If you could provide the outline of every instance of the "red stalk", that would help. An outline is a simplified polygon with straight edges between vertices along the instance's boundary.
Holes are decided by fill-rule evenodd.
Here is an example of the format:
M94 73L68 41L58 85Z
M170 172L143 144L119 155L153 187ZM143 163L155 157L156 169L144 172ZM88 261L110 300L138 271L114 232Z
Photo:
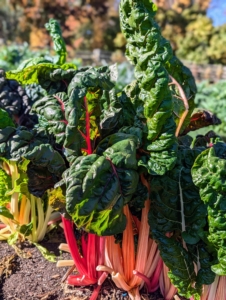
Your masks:
M97 266L96 257L97 253L96 252L96 239L99 238L95 235L93 234L88 234L88 241L87 252L87 256L89 259L89 261L87 265L88 269L88 277L93 278L97 278L97 274L96 267Z
M53 97L57 99L57 100L60 104L61 110L64 116L65 116L65 107L64 103L58 96L54 95ZM65 118L65 120L61 120L60 122L64 122L67 126L68 122Z
M88 234L86 239L83 234L81 239L82 247L82 251L83 257L80 255L77 244L74 234L73 229L73 222L67 219L62 216L63 223L65 236L70 250L71 255L74 261L76 267L79 274L73 275L68 276L67 282L68 284L77 286L98 284L90 298L90 300L96 300L98 296L101 286L108 275L107 272L98 272L96 269L98 262L103 263L104 261L104 255L105 237L99 237L93 234Z
M87 261L87 241L85 236L84 233L81 237L81 242L83 254L84 259Z
M101 285L97 285L97 286L94 290L90 298L88 299L91 300L96 300L98 297L101 287Z
M76 240L74 235L73 228L73 222L67 219L62 216L62 220L64 228L64 233L67 241L68 247L69 245L70 252L74 261L79 273L82 274L87 275L87 265L85 259L81 257L81 256L79 252Z
M82 286L95 284L98 281L94 278L89 278L84 275L82 277L79 273L79 275L69 275L67 281L68 284L78 286Z

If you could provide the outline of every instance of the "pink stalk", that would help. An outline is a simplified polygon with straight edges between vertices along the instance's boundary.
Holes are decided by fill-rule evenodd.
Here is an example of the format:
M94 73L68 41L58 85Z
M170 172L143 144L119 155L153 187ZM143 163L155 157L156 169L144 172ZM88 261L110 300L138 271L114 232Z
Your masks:
M147 287L149 293L150 292L155 292L159 287L159 277L162 270L163 262L161 258L160 258L158 262L158 264L154 272L154 273L151 278L148 278L147 276L136 270L133 271L133 274L141 278L145 283Z
M148 291L152 289L152 286L149 278L143 274L136 270L133 270L133 274L141 278L145 283L148 290Z
M58 217L48 222L48 225L54 224L55 223L61 220L62 220L61 216Z
M149 280L150 280L150 290L148 289L149 292L155 292L159 287L159 277L162 270L163 264L163 262L161 258L159 260L156 268L153 275L152 276Z
M0 228L2 229L6 227L6 224L0 224Z

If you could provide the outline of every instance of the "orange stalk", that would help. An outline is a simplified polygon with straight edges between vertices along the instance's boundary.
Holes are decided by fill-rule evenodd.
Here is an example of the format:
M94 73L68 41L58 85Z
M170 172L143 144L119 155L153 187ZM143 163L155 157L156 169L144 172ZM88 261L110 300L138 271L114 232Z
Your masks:
M135 269L137 271L144 274L145 270L145 267L147 260L148 249L149 233L150 228L148 224L148 214L150 207L150 199L145 200L145 206L142 210L142 214L140 227L139 234L137 251ZM142 280L141 278L137 276L133 276L129 283L132 287L134 287L141 284ZM141 176L141 180L144 185L147 186L150 195L150 187L147 181L142 174Z
M24 216L25 210L27 199L25 195L22 195L22 197L20 207L19 218L19 222L21 225L24 224Z
M124 205L124 213L127 219L127 224L126 228L123 233L122 246L123 266L124 274L127 282L129 282L131 279L133 275L133 271L135 266L135 257L134 240L133 229L131 216L128 205Z

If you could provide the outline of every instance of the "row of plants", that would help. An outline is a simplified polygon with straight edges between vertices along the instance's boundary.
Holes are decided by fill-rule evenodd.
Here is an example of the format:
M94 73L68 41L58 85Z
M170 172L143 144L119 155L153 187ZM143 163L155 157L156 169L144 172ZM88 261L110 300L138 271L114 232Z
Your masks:
M86 1L76 1L73 3L66 1L57 1L56 9L49 0L35 1L29 1L11 0L7 5L11 4L11 10L7 7L11 17L7 18L8 22L6 26L9 33L7 37L3 37L6 43L11 40L16 40L16 35L18 43L27 42L34 49L48 47L50 43L50 39L42 27L49 19L50 15L60 21L64 30L63 34L66 41L67 48L72 57L77 49L86 49L91 50L98 48L113 51L120 48L124 53L126 42L123 34L120 30L118 13L116 11L117 1L111 0L100 1L96 0ZM163 1L156 1L160 8L156 15L158 23L162 29L163 34L171 43L171 45L177 56L181 59L199 63L211 63L226 64L226 59L224 50L226 27L225 25L215 27L212 20L207 15L208 1L192 1L174 1L174 5L169 9L168 5ZM1 25L1 12L0 14L0 27ZM12 23L13 18L14 26Z
M75 265L77 272L66 277L68 284L79 286L90 285L94 287L91 300L97 299L102 284L109 275L118 288L127 291L131 299L140 299L140 289L145 285L150 293L160 288L165 300L173 299L176 294L192 299L226 299L225 282L225 170L226 144L213 131L193 138L187 134L196 129L220 122L217 118L204 110L194 111L196 87L192 74L173 53L170 43L161 34L160 29L154 19L157 8L150 0L121 0L120 7L121 29L127 40L126 56L134 66L135 79L120 91L117 82L117 67L113 66L77 68L73 63L66 63L66 50L58 22L52 19L46 24L54 43L56 57L27 59L15 71L1 72L0 86L2 90L0 102L0 172L0 215L1 223L0 237L13 244L26 238L37 245L60 218L62 222L67 244L61 244L60 249L70 252L73 261L58 261L58 266ZM49 260L54 258L47 253Z

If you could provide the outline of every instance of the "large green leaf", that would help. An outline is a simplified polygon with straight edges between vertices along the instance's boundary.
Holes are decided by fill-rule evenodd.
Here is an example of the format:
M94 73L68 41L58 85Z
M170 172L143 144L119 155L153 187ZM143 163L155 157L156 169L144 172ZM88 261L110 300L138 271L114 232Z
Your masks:
M28 167L25 171L29 178L28 187L29 185L29 191L38 196L40 196L46 191L44 190L54 186L61 176L61 175L66 168L64 159L49 143L49 139L45 132L45 131L36 129L29 131L24 127L13 128L11 127L0 129L0 158L2 157L6 159L20 162L23 158L30 161Z
M151 179L151 198L152 202L151 209L149 213L149 222L153 237L158 243L161 255L165 263L170 269L170 277L173 284L177 287L180 294L186 297L190 297L192 293L196 294L200 293L202 284L211 284L214 280L214 275L210 270L211 262L207 266L199 261L202 259L192 254L200 247L200 243L202 243L202 251L205 251L205 260L211 261L211 256L207 249L207 247L202 241L206 224L207 208L205 204L201 201L198 188L194 184L192 180L191 169L196 158L200 154L203 149L199 148L191 149L184 145L180 145L178 153L178 160L174 168L170 171L166 172L164 176L156 176ZM199 269L198 278L195 272L194 263L196 263ZM171 233L171 239L164 236L168 233ZM209 272L209 276L204 276L206 272ZM189 251L186 249L193 249L193 251Z
M66 46L62 36L61 29L59 23L54 19L50 19L48 23L45 24L46 29L48 30L53 41L53 47L57 55L54 59L54 63L57 64L61 65L65 63L66 59L67 52L66 51Z
M4 111L6 110L0 108L0 129L2 129L8 126L15 127L15 125L7 112L8 111Z
M199 188L201 198L208 208L208 230L207 239L211 246L217 251L218 257L218 264L212 265L212 270L218 275L226 275L226 237L225 233L226 227L226 156L226 144L219 142L212 147L202 152L197 158L192 169L193 181Z
M132 140L125 139L117 142L103 152L103 156L95 154L79 157L74 161L70 168L63 173L63 179L66 185L66 208L68 212L72 217L77 226L84 229L89 232L95 233L99 235L110 235L120 233L125 229L126 223L126 219L123 213L123 206L130 201L137 187L139 177L137 172L136 153L136 143Z
M136 1L122 0L120 4L120 18L122 31L127 39L127 48L126 53L127 57L135 66L135 77L138 80L125 89L127 96L131 98L135 107L137 116L141 121L139 124L135 118L134 119L137 125L141 125L144 132L143 138L142 153L139 164L145 167L149 173L155 175L157 174L162 175L167 171L173 168L175 164L177 156L177 142L175 136L176 126L173 115L173 100L172 93L169 87L169 74L166 68L166 63L172 59L172 50L169 42L162 37L158 26L155 22L153 18L156 12L156 7L151 1ZM142 123L147 125L145 126L140 124Z
M118 115L120 112L120 108L115 107L114 102L118 100L113 97L109 97L109 92L113 86L111 79L111 70L107 67L102 67L97 69L93 68L83 69L77 72L71 80L66 92L57 93L39 100L34 104L33 108L45 121L45 126L49 133L56 137L56 141L63 146L66 157L70 161L83 154L90 154L94 151L96 144L96 140L101 136L101 130L105 128L106 124L113 126L112 123L118 124ZM103 92L106 97L102 98ZM120 106L119 101L117 106Z

